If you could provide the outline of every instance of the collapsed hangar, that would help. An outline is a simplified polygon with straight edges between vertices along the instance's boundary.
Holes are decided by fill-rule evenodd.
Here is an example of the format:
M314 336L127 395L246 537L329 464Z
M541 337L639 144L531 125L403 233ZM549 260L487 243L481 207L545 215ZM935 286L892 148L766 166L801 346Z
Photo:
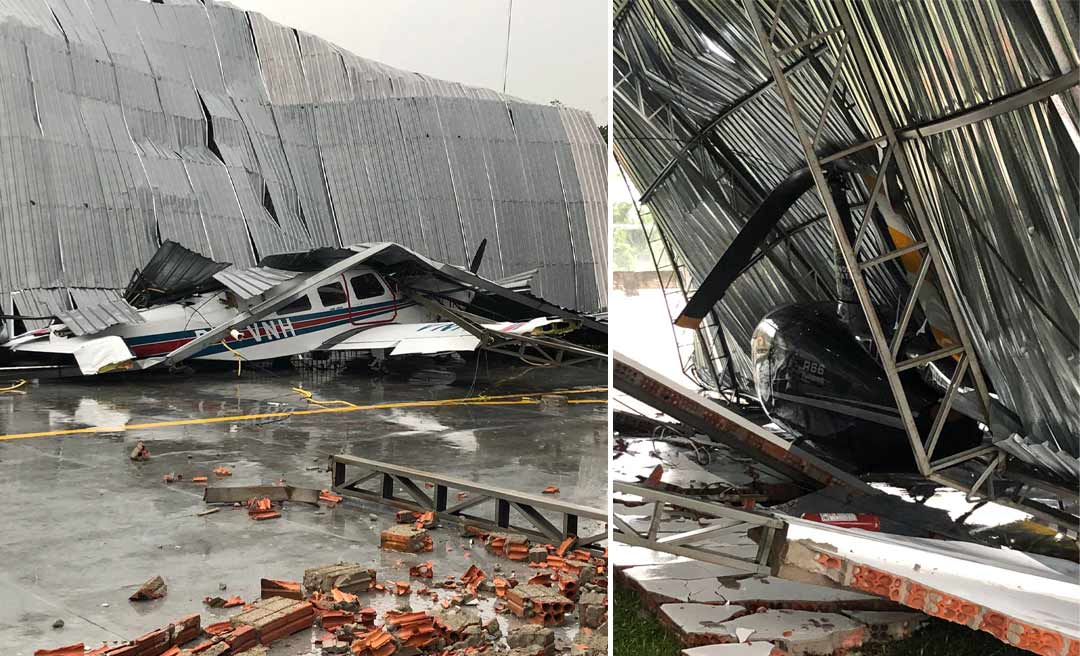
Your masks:
M189 0L4 0L0 5L0 293L5 314L45 316L116 294L163 241L173 240L210 258L248 268L267 255L364 242L393 241L444 262L465 264L484 239L490 241L480 274L496 280L536 269L530 291L558 304L586 312L606 307L606 146L591 117L581 110L540 104L396 69L355 55L326 41L220 2Z
M1078 166L1080 100L1076 3L1035 1L1022 3L621 0L614 2L614 145L617 161L641 194L645 228L663 284L696 307L694 352L685 365L688 374L738 410L757 402L751 341L760 320L777 307L795 303L837 303L844 289L860 341L878 361L892 393L887 400L909 439L919 473L982 497L1019 506L1048 522L1076 530L1076 485L1080 447L1078 336L1080 289ZM936 430L912 419L901 374L926 369L933 378L942 362L950 372L936 381L947 409L965 397L975 398L993 435L977 448L946 458L932 458ZM800 175L805 184L762 224L758 210ZM904 358L900 345L932 332L937 346ZM842 195L831 184L842 179Z

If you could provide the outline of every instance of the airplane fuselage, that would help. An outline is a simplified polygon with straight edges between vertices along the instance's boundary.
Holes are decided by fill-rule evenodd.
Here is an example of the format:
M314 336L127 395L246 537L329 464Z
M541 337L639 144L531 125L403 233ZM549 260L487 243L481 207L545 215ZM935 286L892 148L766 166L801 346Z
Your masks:
M374 269L362 266L350 270L317 286L275 311L207 346L192 357L196 359L232 361L240 358L251 361L271 359L312 351L336 339L342 339L376 326L397 323L424 323L436 320L433 311L400 294ZM190 296L182 301L139 310L144 322L113 325L94 336L119 336L134 356L136 368L141 368L167 355L215 326L228 322L238 314L264 301L264 295L242 300L228 289ZM430 291L440 292L456 300L468 302L472 293L454 289L440 281L434 279L415 286ZM81 338L65 338L63 327L52 326L48 340Z

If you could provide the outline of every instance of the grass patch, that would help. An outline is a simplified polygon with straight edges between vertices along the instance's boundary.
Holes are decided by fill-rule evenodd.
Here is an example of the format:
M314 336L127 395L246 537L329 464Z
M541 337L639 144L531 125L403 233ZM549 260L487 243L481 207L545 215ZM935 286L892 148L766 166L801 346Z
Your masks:
M1015 648L999 641L990 634L931 617L925 627L914 636L904 640L862 647L859 653L863 656L1031 656L1030 652ZM682 648L669 631L649 612L643 609L636 593L616 585L613 613L614 649L613 656L677 656Z
M657 620L655 616L642 608L637 594L622 587L616 585L613 612L613 628L614 656L674 656L680 653L681 647L672 635Z

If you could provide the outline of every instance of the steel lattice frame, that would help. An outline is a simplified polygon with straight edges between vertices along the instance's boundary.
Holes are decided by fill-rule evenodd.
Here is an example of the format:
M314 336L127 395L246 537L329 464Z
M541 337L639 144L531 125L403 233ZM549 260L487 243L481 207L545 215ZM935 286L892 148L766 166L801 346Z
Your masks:
M929 479L965 492L971 501L986 484L985 498L994 499L993 484L995 473L1004 469L1009 454L994 445L984 445L935 461L933 456L940 432L965 375L970 373L983 413L983 423L989 427L989 398L981 367L975 354L966 320L958 308L957 292L951 277L937 267L943 256L915 183L907 143L930 133L940 133L1017 108L1017 102L1003 103L936 125L934 131L909 130L899 134L889 115L879 86L847 5L842 1L829 4L840 22L808 35L797 44L777 50L773 37L786 0L779 0L767 23L756 0L742 0L805 157L845 265L850 274L878 356L890 386L920 474ZM874 206L883 190L887 169L894 161L905 189L910 190L911 207L923 240L871 259L860 259L860 249ZM828 163L877 146L885 148L875 184L861 218L854 242L848 237L822 167ZM819 156L815 147L831 106L833 93L842 77L850 86L861 85L868 97L879 135L824 157ZM931 267L935 269L948 312L956 331L957 343L908 360L896 359L902 339ZM825 105L816 127L808 127L800 116L799 105L780 58L824 42L836 53ZM892 340L888 340L864 277L866 270L911 252L919 252L923 262L900 314L900 322ZM957 357L957 365L934 422L925 436L920 433L899 375L904 370L948 357ZM1024 500L1018 505L1044 520L1076 530L1075 519L1033 500ZM984 468L972 484L945 473L952 467L976 461ZM857 80L844 73L849 57L858 75Z

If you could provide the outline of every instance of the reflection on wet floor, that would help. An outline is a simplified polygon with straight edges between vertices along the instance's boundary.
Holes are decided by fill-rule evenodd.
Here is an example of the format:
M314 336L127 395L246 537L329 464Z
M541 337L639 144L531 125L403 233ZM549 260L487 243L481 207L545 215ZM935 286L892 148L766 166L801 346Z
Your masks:
M305 568L345 558L388 570L395 564L378 551L378 528L393 518L388 509L347 503L326 512L287 505L280 520L252 523L245 514L225 511L202 518L201 488L188 483L163 484L164 474L206 475L219 465L233 469L227 485L269 485L283 480L300 487L328 488L327 455L345 453L532 493L554 484L566 501L595 506L606 497L606 404L463 405L384 409L195 424L0 441L0 524L0 654L23 654L64 641L50 626L56 618L66 620L63 636L92 643L136 635L201 609L201 598L218 594L218 583L246 599L256 597L259 577L295 579ZM239 379L233 369L206 370L184 376L158 374L27 385L25 396L0 395L0 435L89 427L127 426L318 408L292 389L300 386L319 401L340 400L360 405L524 393L605 385L606 369L540 369L484 361L459 363L453 383L418 386L401 377L360 370L336 371L246 368ZM129 588L159 573L167 579L169 596L141 607L128 603ZM448 573L468 567L456 533L436 550ZM131 462L127 456L136 440L143 440L152 455L147 462ZM594 399L605 397L603 392L579 395Z

